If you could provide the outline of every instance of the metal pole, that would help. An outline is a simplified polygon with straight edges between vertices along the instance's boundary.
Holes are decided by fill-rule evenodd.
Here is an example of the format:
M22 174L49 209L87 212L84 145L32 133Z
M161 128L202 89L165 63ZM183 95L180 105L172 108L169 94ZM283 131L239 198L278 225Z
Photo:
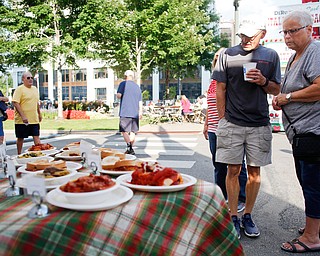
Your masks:
M241 0L234 0L233 4L235 9L234 16L234 26L233 37L233 41L234 45L236 45L240 43L239 39L236 34L239 28L239 10L238 12L239 5L239 1Z

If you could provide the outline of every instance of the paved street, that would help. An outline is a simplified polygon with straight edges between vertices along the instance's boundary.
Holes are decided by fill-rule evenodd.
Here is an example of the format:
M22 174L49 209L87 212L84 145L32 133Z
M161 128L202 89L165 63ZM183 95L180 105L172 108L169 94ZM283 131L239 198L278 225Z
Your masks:
M290 146L284 133L275 133L273 143L273 164L266 167L262 168L262 180L260 192L258 198L253 214L254 219L261 230L261 236L256 239L251 239L242 235L241 241L245 249L246 255L287 255L280 250L280 243L284 241L290 240L298 236L297 229L304 224L304 210L302 194L296 178L292 159ZM213 181L213 170L207 141L203 137L201 133L202 125L198 125L193 127L188 131L175 127L169 132L167 127L149 127L149 133L146 129L138 135L135 150L139 158L146 160L156 160L163 164L174 168L183 173L192 175L199 179ZM125 147L122 137L116 133L102 133L96 133L72 134L47 139L41 141L50 143L58 148L62 147L69 142L76 141L83 139L98 146L117 148L123 150ZM15 145L8 145L8 154L16 154ZM32 145L32 142L27 142L24 147ZM178 128L181 129L178 133Z

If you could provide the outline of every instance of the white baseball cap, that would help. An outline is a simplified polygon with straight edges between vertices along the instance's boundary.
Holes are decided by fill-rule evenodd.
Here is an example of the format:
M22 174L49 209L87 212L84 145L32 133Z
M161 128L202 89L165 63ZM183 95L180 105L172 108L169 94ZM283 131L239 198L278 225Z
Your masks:
M129 70L125 71L124 75L127 77L129 76L134 77L134 72L132 70Z
M240 24L239 29L237 34L239 35L242 34L248 37L252 37L257 34L260 30L266 30L266 24L260 20L262 19L257 18L255 19L244 19Z

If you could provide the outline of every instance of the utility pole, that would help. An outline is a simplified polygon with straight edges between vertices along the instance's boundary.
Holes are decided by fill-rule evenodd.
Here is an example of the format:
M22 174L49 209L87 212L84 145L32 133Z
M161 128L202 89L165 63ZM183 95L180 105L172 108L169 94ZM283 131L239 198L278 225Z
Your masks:
M234 26L233 37L233 41L234 45L240 44L239 43L239 39L236 34L239 28L239 10L238 12L239 4L240 0L234 0L233 4L235 9L234 16Z

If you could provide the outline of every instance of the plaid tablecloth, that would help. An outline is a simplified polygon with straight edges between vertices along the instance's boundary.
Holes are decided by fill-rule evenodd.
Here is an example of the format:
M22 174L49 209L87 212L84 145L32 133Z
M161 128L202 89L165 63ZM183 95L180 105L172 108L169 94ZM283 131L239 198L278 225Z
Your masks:
M33 205L29 198L21 196L6 198L4 192L8 186L7 180L0 180L0 255L89 255L172 255L176 256L197 255L243 255L243 249L238 240L220 189L214 184L199 180L197 184L182 191L171 193L149 193L134 191L134 196L129 202L110 210L98 212L78 212L51 206L52 213L47 217L40 219L29 219L26 215Z

